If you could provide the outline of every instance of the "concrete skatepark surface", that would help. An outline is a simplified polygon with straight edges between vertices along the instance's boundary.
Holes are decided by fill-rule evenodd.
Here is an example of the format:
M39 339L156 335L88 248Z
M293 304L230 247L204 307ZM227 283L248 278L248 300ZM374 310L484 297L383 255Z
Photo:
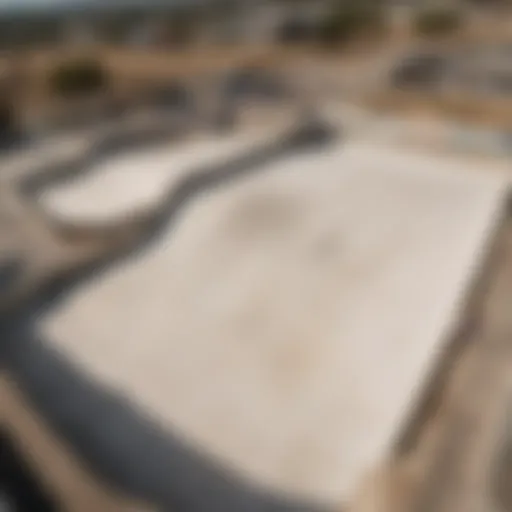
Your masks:
M70 184L58 185L47 189L41 201L48 212L78 221L100 221L131 212L134 207L148 207L162 199L168 188L179 182L192 167L226 161L235 154L248 150L256 143L267 140L268 135L255 132L252 136L240 135L221 137L205 137L201 140L183 143L177 146L169 144L133 153L122 154L104 162ZM84 193L94 195L94 201L80 201ZM84 181L85 189L79 185L79 181ZM114 189L117 193L111 194Z
M164 427L176 428L209 453L266 486L335 503L347 500L360 477L383 457L404 421L452 324L459 303L492 228L504 190L501 178L469 172L448 161L356 142L349 142L318 154L303 155L265 166L262 173L206 194L192 203L156 245L103 276L85 285L42 322L48 341L102 382L121 390ZM130 160L115 160L88 179L53 190L42 199L45 205L71 219L109 218L135 203L157 198L160 188L196 158L215 158L215 145L195 144L179 155L172 149Z
M5 236L16 232L17 240L4 240L18 258L2 268L11 284L2 294L0 324L2 331L1 355L4 369L1 381L3 425L8 427L30 460L39 460L39 476L58 492L69 510L140 510L139 504L122 505L123 499L116 490L163 508L175 510L312 511L318 509L312 505L269 494L228 473L170 431L164 432L139 414L125 397L94 383L69 360L50 349L33 321L73 287L100 270L108 268L155 239L163 227L167 226L188 203L203 192L257 170L265 164L305 150L321 147L332 140L332 130L308 117L309 122L300 122L270 135L267 128L263 142L250 136L251 146L227 159L190 169L178 183L174 183L155 207L131 212L127 219L117 219L105 225L70 224L51 216L37 205L37 199L49 186L81 176L123 148L132 152L154 132L151 126L131 133L115 130L92 139L81 151L72 150L67 157L53 155L42 164L32 158L27 167L16 157L0 187L4 199L1 215ZM55 460L67 459L65 476L61 464L54 468ZM77 483L82 488L74 499Z

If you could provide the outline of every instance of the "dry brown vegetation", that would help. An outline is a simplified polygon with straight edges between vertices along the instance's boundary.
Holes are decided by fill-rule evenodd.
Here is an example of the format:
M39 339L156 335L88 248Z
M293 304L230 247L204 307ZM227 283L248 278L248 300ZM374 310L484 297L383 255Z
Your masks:
M463 93L451 94L442 94L393 90L386 90L363 98L359 101L379 112L388 113L394 113L417 118L440 119L450 119L472 125L477 125L485 127L509 129L512 121L512 98L485 98Z
M21 110L35 115L48 109L58 108L62 101L51 94L48 77L58 64L68 60L85 57L95 59L104 64L111 77L111 95L120 96L134 94L142 88L164 81L185 80L197 83L221 71L245 64L255 64L263 66L277 66L284 61L288 60L302 51L259 47L243 48L235 47L227 48L199 49L175 52L148 50L115 49L107 47L98 47L85 51L47 49L0 57L0 73L12 73L19 78L17 84L23 83L23 89L16 85L10 94Z

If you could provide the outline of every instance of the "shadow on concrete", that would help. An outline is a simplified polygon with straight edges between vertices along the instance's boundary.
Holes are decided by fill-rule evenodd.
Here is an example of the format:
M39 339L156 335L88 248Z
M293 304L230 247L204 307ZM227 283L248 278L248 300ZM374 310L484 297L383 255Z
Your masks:
M128 398L113 390L99 385L62 355L52 350L35 334L37 328L29 321L16 334L3 357L21 390L34 408L42 415L54 432L72 448L74 452L98 478L113 487L165 510L176 512L236 511L241 512L292 512L321 510L319 506L302 503L258 489L233 472L221 466L186 442L184 437L163 428L140 412Z
M24 263L21 259L14 257L10 257L0 262L0 289L1 293L8 293L17 283L20 277L24 270Z
M506 419L499 445L499 450L496 451L490 483L491 491L490 493L492 502L496 512L506 512L512 510L512 489L511 485L512 477L512 403L508 402L507 407Z
M0 511L5 512L57 512L58 508L56 502L47 490L41 486L34 475L25 462L20 452L16 449L15 445L7 431L0 430Z
M145 213L147 220L146 228L129 246L120 248L82 266L70 274L56 276L23 307L0 320L3 334L0 346L1 359L35 409L72 448L95 474L106 480L110 485L162 509L177 512L294 512L320 510L319 506L300 502L255 488L234 472L222 467L184 441L173 432L162 428L136 408L126 396L97 383L65 357L49 348L37 333L37 318L55 307L83 282L96 277L121 261L147 249L164 229L168 228L188 204L205 193L255 172L264 170L271 162L294 154L298 151L321 148L335 138L333 130L317 120L310 119L275 142L257 148L229 162L191 170L185 178L168 192L164 200L155 208ZM103 143L76 165L55 174L41 175L32 186L31 193L36 193L37 189L80 174L86 166L109 153L110 143Z

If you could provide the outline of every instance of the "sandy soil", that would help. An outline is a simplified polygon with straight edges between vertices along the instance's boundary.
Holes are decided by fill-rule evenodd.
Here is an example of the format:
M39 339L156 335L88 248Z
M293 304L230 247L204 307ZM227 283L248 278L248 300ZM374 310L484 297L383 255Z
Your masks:
M423 120L435 119L444 120L448 119L475 126L479 126L509 130L512 117L512 100L505 98L485 99L476 95L465 94L461 92L456 95L440 95L417 92L410 92L387 90L376 93L372 93L358 100L362 104L374 109L378 112L387 113Z

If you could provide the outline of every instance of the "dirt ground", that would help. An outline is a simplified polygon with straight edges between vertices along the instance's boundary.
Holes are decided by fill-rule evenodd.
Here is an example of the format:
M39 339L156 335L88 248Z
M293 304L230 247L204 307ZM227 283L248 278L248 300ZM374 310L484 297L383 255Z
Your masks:
M435 119L444 120L448 119L475 126L503 129L510 129L512 122L512 98L482 98L475 95L463 94L463 93L447 95L389 90L382 91L370 94L359 99L360 104L379 112L417 119Z

